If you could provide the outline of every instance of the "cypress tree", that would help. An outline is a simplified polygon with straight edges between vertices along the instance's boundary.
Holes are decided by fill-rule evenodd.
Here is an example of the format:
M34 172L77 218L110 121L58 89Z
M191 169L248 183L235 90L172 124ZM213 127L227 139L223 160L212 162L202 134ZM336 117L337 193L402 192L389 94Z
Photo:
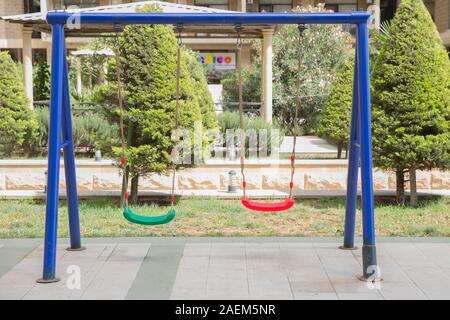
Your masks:
M152 173L164 173L169 169L172 162L171 153L174 143L172 139L172 132L175 128L177 41L171 25L128 25L118 37L119 41L126 126L128 135L127 162L131 179L131 202L136 202L138 191L138 178ZM207 129L216 127L216 123L213 104L201 67L190 50L183 48L181 60L180 103L180 128L189 130L189 137L192 143L194 124L198 123ZM108 116L112 121L117 121L116 93L117 85L112 76L116 72L111 70L116 68L115 63L111 64L108 78L112 81L100 90L103 101L115 105L114 110L105 110ZM140 11L151 12L160 11L158 6L150 5Z
M409 173L411 190L411 206L417 206L416 170L423 170L435 168L448 168L450 164L450 62L433 21L423 2L415 0L402 0L389 29L389 33L384 39L373 69L372 81L373 85L374 162L379 167L396 171L397 181L397 196L399 201L404 202L404 190L405 174Z
M0 144L0 156L10 156L13 152L21 149L25 144L34 135L37 124L32 111L28 106L28 100L25 94L20 66L13 61L8 52L0 52Z
M324 110L320 113L319 125L316 131L318 135L337 145L338 151L338 159L341 158L342 150L346 149L349 142L350 132L350 126L352 103L353 86L354 64L354 59L352 58L347 63L334 82L332 91L325 105Z

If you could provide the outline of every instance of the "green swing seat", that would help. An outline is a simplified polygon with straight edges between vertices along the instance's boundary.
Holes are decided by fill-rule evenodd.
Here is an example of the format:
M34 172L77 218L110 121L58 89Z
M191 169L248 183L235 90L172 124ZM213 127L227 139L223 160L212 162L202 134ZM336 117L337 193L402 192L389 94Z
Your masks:
M119 43L117 34L120 30L120 26L116 23L115 27L116 35L116 55L115 53L117 70L116 74L117 78L117 98L120 111L120 134L122 145L122 155L120 161L121 164L124 169L123 182L123 186L125 186L124 201L122 204L124 206L123 213L124 218L130 222L136 224L150 226L167 224L173 220L176 215L176 211L174 207L175 195L174 190L174 186L176 167L174 164L173 169L171 202L172 208L165 215L155 216L142 216L132 211L128 206L128 191L127 193L128 183L127 164L125 154L126 156L126 145L127 145L124 132L124 111L121 87L122 87L121 80L121 68L119 47ZM181 56L181 33L182 29L179 24L178 29L178 43L177 58L176 93L177 91L176 101L175 129L178 129L180 92Z
M159 216L142 216L135 213L130 209L129 208L125 208L123 212L124 217L129 221L136 224L145 225L159 225L166 224L173 220L174 219L176 215L176 211L175 209L171 209L167 214Z

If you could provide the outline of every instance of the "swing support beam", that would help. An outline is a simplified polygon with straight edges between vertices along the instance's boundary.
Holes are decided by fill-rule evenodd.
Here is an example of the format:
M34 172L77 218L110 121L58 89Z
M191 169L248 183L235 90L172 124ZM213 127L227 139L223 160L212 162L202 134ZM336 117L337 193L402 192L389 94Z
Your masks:
M205 25L237 25L266 24L270 25L287 24L354 24L357 28L355 70L350 149L348 172L344 244L343 248L354 248L354 237L359 163L361 164L363 241L363 279L373 279L377 266L374 224L374 197L373 190L370 101L369 56L368 27L370 16L369 12L335 13L205 13L182 14L160 13L92 13L56 11L47 13L47 22L52 26L52 54L50 120L48 155L48 164L43 272L40 282L56 282L56 260L60 167L60 155L62 149L64 156L64 165L68 204L70 231L70 250L82 250L81 244L76 177L68 76L65 42L65 26L75 28L84 24L140 24Z

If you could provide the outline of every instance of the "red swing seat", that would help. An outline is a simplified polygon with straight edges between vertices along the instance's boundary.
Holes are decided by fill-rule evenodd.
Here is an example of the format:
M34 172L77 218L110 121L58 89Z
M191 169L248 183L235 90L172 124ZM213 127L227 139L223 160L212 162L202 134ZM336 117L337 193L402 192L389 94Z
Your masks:
M265 203L252 201L247 198L243 197L241 200L242 204L247 208L254 211L269 212L278 212L282 211L287 210L294 206L295 202L292 198L287 198L283 201L282 202L270 203Z
M291 162L291 180L289 186L289 196L284 201L267 203L252 201L246 197L246 184L244 171L245 167L245 152L241 151L240 163L241 165L243 197L241 199L241 203L249 210L264 212L278 212L290 209L294 206L295 202L292 198L292 194L294 186L295 158L296 146L298 110L299 110L301 102L300 95L300 74L302 65L301 64L301 50L302 44L300 40L304 30L305 30L304 25L299 25L299 41L298 50L299 48L297 75L297 95L295 107L294 128L293 132L294 136L292 153L290 158ZM236 23L235 30L238 36L237 41L237 50L238 62L237 66L239 90L239 127L241 131L241 148L245 151L246 143L245 134L242 134L245 130L244 121L243 96L242 65L241 66L242 46L242 41L241 36L242 26Z

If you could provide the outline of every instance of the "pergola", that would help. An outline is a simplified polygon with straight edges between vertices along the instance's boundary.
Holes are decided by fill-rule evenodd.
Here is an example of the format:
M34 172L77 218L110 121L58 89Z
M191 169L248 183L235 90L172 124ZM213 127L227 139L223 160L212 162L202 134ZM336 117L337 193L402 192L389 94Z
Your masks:
M82 91L82 77L81 58L84 56L96 56L111 57L115 55L112 49L106 48L98 50L88 49L82 49L69 53L74 56L75 56L76 60L76 68L77 72L76 77L76 90L77 94L81 95ZM107 72L101 69L100 72L102 72L102 76L104 77L106 73Z
M272 122L272 36L276 30L276 25L264 23L259 23L246 26L240 36L245 39L262 39L262 77L261 115L267 123ZM47 23L45 14L41 13L28 14L9 16L2 16L0 19L10 22L23 25L23 52L24 83L26 94L29 99L31 109L33 106L32 45L32 31L38 31L47 35L51 35L51 25ZM163 13L176 14L214 14L237 13L233 11L223 10L157 1L143 1L123 4L79 9L68 9L67 12L74 14L81 14L85 13L94 14L120 14L135 13L138 9L150 4L158 5ZM183 32L184 41L186 45L202 43L212 45L222 43L231 45L235 43L236 33L233 25L223 24L194 24L186 25ZM114 32L114 26L109 24L94 23L90 24L82 24L78 27L73 27L77 22L76 18L65 26L65 36L71 38L81 38L107 36Z

